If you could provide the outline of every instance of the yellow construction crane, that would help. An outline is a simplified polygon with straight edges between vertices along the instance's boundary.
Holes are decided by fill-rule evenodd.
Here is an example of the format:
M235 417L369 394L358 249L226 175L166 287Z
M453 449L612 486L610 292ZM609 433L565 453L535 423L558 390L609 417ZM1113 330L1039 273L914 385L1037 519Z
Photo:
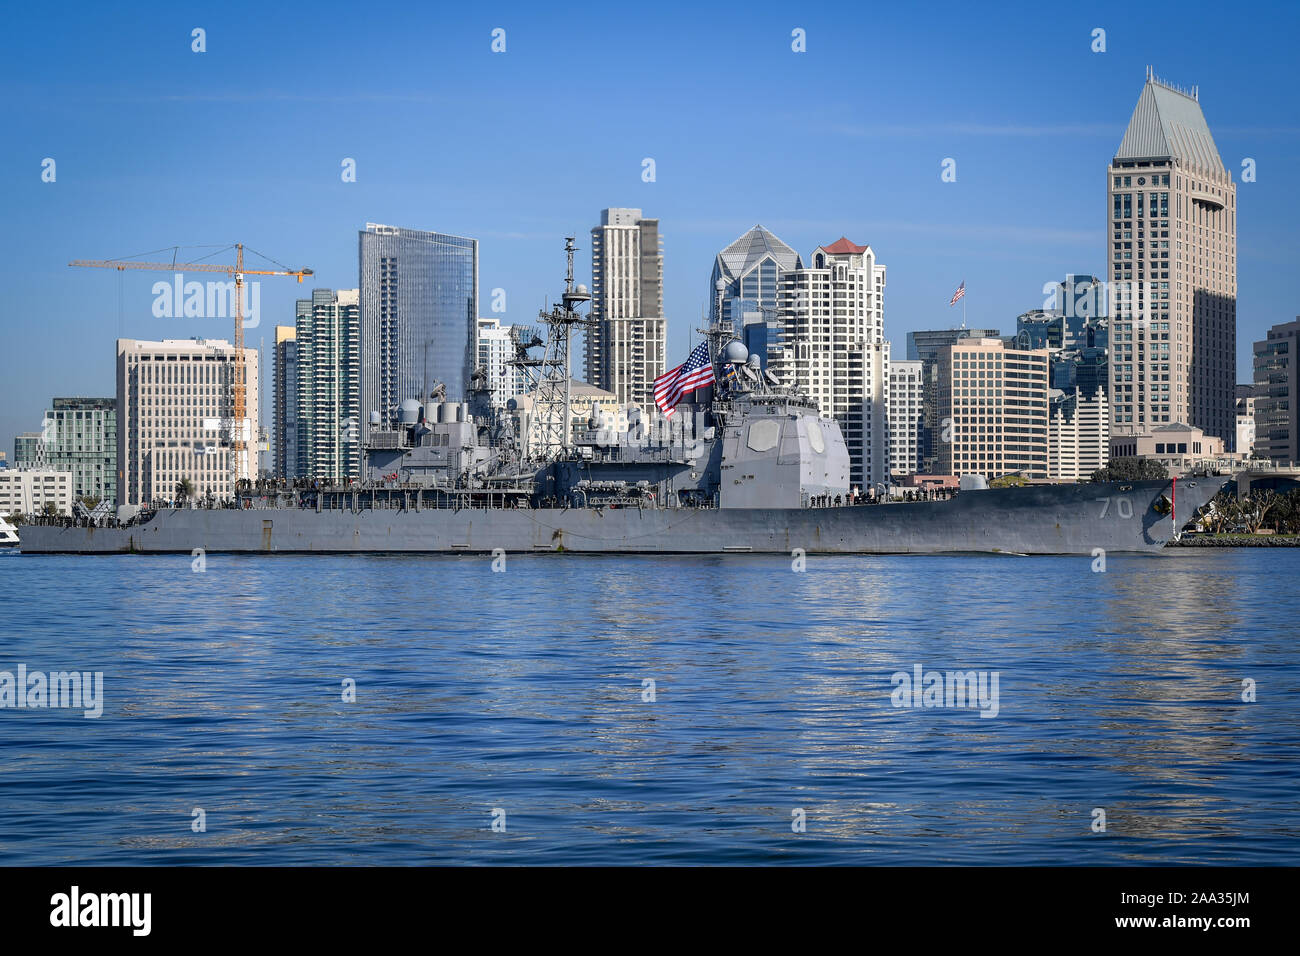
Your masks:
M305 276L314 275L312 268L294 270L282 266L281 270L244 269L244 244L236 243L233 247L236 253L236 262L232 265L207 262L191 263L179 263L175 261L175 252L181 247L173 247L173 261L169 263L140 261L131 259L99 260L76 260L68 264L73 267L88 267L111 268L119 271L132 270L147 270L181 272L212 272L232 275L235 283L234 360L231 388L230 466L233 492L239 473L239 458L245 447L242 431L247 412L246 379L243 349L243 277L247 275L296 277L300 284Z

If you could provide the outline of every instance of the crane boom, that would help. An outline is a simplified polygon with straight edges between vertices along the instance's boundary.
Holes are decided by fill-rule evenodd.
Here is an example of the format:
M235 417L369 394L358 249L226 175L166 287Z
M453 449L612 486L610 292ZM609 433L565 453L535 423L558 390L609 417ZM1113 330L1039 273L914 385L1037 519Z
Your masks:
M68 264L73 267L113 268L119 271L138 270L223 273L233 276L235 284L234 363L232 372L230 401L231 413L230 448L230 468L232 493L236 492L239 473L239 461L245 446L243 435L247 413L246 374L243 345L243 276L248 275L295 277L300 284L305 276L314 275L313 269L307 268L296 270L257 270L244 268L244 244L235 243L236 261L233 265L214 263L171 263L128 260L75 260Z

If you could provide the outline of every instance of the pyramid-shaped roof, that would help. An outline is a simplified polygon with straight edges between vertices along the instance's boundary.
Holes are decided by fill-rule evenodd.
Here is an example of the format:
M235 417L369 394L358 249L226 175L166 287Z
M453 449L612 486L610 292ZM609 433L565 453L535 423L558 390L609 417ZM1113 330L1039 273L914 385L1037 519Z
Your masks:
M1185 165L1227 174L1196 96L1160 82L1148 71L1148 77L1116 155L1115 160L1159 160L1174 159Z
M802 267L802 262L797 252L759 224L755 226L721 251L717 258L724 274L734 278L744 274L767 255L773 257L784 272Z
M859 254L866 251L869 247L865 245L858 245L852 242L845 237L841 237L839 240L827 246L823 247L826 252L839 255L844 254Z

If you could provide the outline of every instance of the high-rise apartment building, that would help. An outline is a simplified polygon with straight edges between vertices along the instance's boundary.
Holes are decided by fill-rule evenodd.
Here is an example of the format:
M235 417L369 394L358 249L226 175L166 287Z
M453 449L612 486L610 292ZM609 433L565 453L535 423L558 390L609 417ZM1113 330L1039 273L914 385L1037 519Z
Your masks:
M478 242L474 239L370 223L359 233L360 413L363 424L368 422L372 411L384 414L408 398L427 400L428 394L438 383L444 386L447 401L464 401L477 355L476 335L478 312Z
M1279 463L1300 462L1300 316L1296 321L1272 326L1264 339L1254 343L1254 397L1255 451L1258 456Z
M887 268L877 262L873 249L842 238L813 252L810 267L793 269L782 276L778 286L779 344L768 346L768 368L782 380L800 387L816 400L821 416L838 421L850 455L850 483L861 491L889 479L889 431L886 411L890 344L883 336L883 300Z
M1148 69L1146 82L1118 151L1109 166L1107 222L1110 323L1112 432L1119 435L1145 434L1162 425L1183 422L1221 439L1230 447L1235 441L1236 257L1235 184L1222 162L1199 103L1198 92L1182 90L1161 81Z
M496 408L505 408L509 400L524 393L522 369L510 364L515 359L515 349L511 337L511 326L502 326L497 318L480 318L478 326L478 367L483 370L490 392L490 404Z
M297 413L297 395L298 367L296 333L296 326L276 326L273 359L273 476L292 479L298 477L299 434L300 424Z
M889 367L889 390L887 406L890 439L889 470L891 477L898 478L919 473L921 461L921 442L924 419L923 400L924 370L922 361L894 360Z
M112 398L55 398L45 414L41 437L41 459L47 468L72 473L72 493L76 499L91 498L117 502L117 401Z
M117 343L117 458L121 472L118 482L118 504L146 505L153 502L176 500L178 483L189 478L198 497L232 498L231 435L245 442L234 477L243 480L257 477L257 434L259 418L258 350L244 348L247 417L243 423L232 423L232 380L236 352L228 341L199 339L150 341L119 339Z
M658 219L644 218L640 209L611 208L601 211L600 224L591 230L592 278L590 320L585 343L586 375L591 385L616 395L621 404L635 403L648 413L654 411L653 380L665 371L666 323L663 313L663 255Z
M990 479L1014 473L1030 478L1049 477L1048 384L1050 351L1009 349L1000 338L967 338L941 348L938 366L938 391L937 474L978 474Z
M23 432L15 436L14 449L14 468L35 468L44 466L44 435L40 432Z
M297 364L296 415L299 427L297 475L311 479L338 482L361 475L361 418L359 290L314 289L311 298L296 301L295 335Z

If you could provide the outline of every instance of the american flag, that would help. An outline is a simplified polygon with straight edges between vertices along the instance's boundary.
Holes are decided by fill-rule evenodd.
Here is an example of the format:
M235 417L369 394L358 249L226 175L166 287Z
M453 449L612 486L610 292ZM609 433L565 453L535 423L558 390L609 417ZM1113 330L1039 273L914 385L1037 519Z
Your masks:
M955 305L958 300L964 297L965 293L964 280L962 281L950 300L950 306Z
M713 371L707 343L702 343L690 353L685 363L665 373L654 380L654 399L657 406L666 417L670 417L685 394L712 383L713 379Z

